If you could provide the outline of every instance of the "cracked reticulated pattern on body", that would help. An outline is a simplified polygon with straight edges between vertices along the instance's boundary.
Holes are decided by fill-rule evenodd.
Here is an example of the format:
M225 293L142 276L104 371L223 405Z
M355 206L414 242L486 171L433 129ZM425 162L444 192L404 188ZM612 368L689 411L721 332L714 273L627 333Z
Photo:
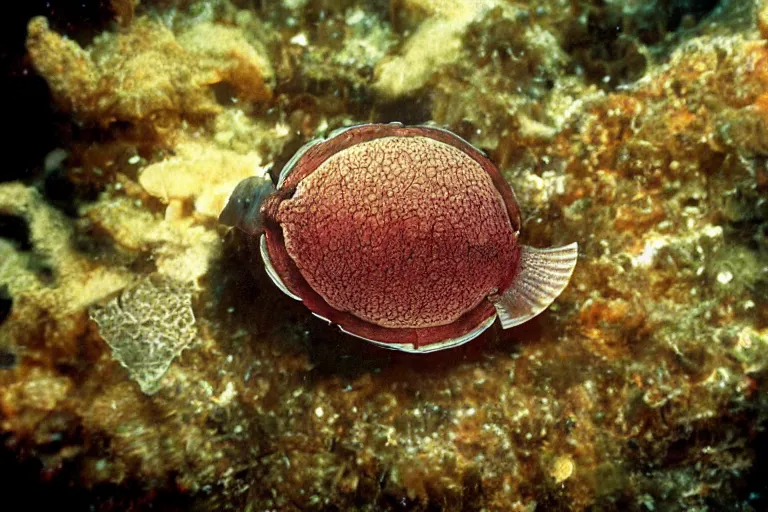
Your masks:
M470 310L507 280L515 261L514 250L516 236L511 226L505 204L489 176L477 162L456 147L424 137L387 137L357 144L332 156L300 182L293 197L280 203L278 215L287 251L308 283L335 309L349 312L364 320L386 327L399 328L436 326L451 323Z

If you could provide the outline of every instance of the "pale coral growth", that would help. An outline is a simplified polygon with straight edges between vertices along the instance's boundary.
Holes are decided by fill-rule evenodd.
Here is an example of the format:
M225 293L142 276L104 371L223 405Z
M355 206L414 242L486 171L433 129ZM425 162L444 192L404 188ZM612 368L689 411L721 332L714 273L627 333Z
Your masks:
M25 379L16 381L6 386L0 386L0 408L4 412L0 420L0 427L4 429L12 429L21 414L25 414L40 421L47 414L59 407L71 392L73 387L71 380L65 376L52 374L45 369L38 367L32 367Z
M401 1L395 15L413 30L398 55L381 61L376 70L375 91L388 100L428 93L432 120L441 125L453 127L462 126L467 130L462 135L483 148L492 149L501 146L509 132L526 139L526 143L552 139L564 126L567 112L585 91L583 82L573 76L567 77L562 74L569 62L569 57L559 44L556 30L542 22L533 23L534 14L525 6L497 1L442 3L427 0ZM499 164L507 166L506 155L500 155Z
M427 84L434 74L442 68L457 61L461 57L463 48L462 38L473 20L492 6L496 1L490 0L470 1L466 0L451 3L437 2L429 0L416 0L404 3L402 9L416 13L417 18L426 17L405 44L402 54L391 59L382 61L376 69L376 79L373 86L376 91L385 96L393 98L413 93Z
M187 221L165 221L144 236L147 243L156 247L153 253L159 274L184 282L195 282L207 273L211 263L219 255L221 248L221 241L216 232L201 226L193 226Z
M209 83L225 82L231 85L240 99L247 101L264 101L273 97L269 84L275 76L269 62L265 56L266 52L264 48L256 48L247 41L239 28L208 23L193 26L178 37L178 41L189 53L197 57L201 75Z
M733 351L734 355L742 365L744 372L750 374L756 374L765 370L768 365L768 327L758 330L750 326L745 326L739 330L735 337L736 341ZM752 308L756 307L755 303L747 303L745 307Z
M453 2L447 2L440 0L395 0L391 5L392 16L396 18L398 24L409 30L416 28L419 24L429 19L438 18L442 19L465 20L473 18L481 10L486 9L493 5L497 4L496 0L461 0Z
M359 75L361 72L360 68L371 68L384 57L389 49L395 44L395 40L392 36L390 26L381 22L378 18L359 8L346 12L345 22L349 28L350 34L345 40L341 50L331 56L331 63L339 69L354 69Z
M155 277L142 280L138 285L123 292L104 306L91 308L90 316L98 324L100 334L112 350L113 357L125 367L144 393L152 394L160 390L162 377L166 374L173 360L195 340L197 333L194 314L191 307L192 293L190 286L172 280Z
M12 331L11 336L38 332L41 315L52 323L51 337L67 340L83 329L81 314L88 305L126 286L132 280L128 271L98 265L75 248L73 227L63 214L46 203L35 190L18 183L0 184L0 213L23 218L29 228L31 251L24 251L0 239L0 285L6 285L10 294L14 299L14 313L11 319L2 326Z
M151 212L147 209L142 207L132 198L125 196L108 197L105 195L96 202L84 206L81 211L83 218L88 219L97 229L107 233L112 240L121 247L129 251L147 251L152 249L146 239L148 233L156 229L162 222L160 216ZM141 188L134 183L135 188Z
M213 124L214 140L217 146L235 151L244 155L256 150L265 155L274 155L279 153L287 141L292 137L285 124L275 124L274 122L249 116L244 110L237 108L229 108L216 116Z
M79 116L87 116L90 104L94 102L99 92L100 71L92 61L88 52L80 47L77 43L50 30L47 19L37 16L29 22L28 29L27 48L38 72L46 78L52 94L61 107Z
M236 29L206 24L193 27L178 39L163 25L146 17L137 18L123 33L103 33L85 50L69 39L50 30L46 18L38 17L31 20L28 27L27 49L37 70L49 83L53 96L60 105L82 119L108 125L115 121L146 122L160 131L179 119L214 115L222 110L209 86L227 81L245 101L258 101L270 98L271 92L265 81L271 79L272 71L262 49L255 49Z
M171 204L175 201L192 201L196 212L203 216L217 217L235 186L243 179L255 175L266 176L266 168L262 166L261 156L254 152L243 155L208 144L194 141L186 141L175 147L175 155L145 168L140 174L139 182L149 194Z
M78 117L107 125L114 121L138 121L151 117L155 120L180 114L196 115L213 114L220 109L210 92L197 81L193 62L168 29L157 23L144 18L133 23L128 31L118 34L106 33L95 40L91 48L82 49L77 44L50 30L46 18L38 17L30 21L27 45L32 60L39 73L48 81L55 99ZM73 62L78 73L70 72Z
M194 282L207 272L211 262L219 255L221 244L216 232L201 226L193 225L193 220L189 218L171 219L159 217L148 212L129 197L121 196L113 198L105 197L83 209L83 215L102 231L108 234L119 246L136 251L151 251L153 262L160 274L168 278L182 282Z
M444 68L438 77L432 95L432 117L437 123L449 126L464 125L473 143L488 149L509 146L503 143L509 133L524 140L526 146L552 139L565 125L566 110L573 108L575 100L584 96L584 84L573 76L567 77L562 73L570 59L558 44L556 32L545 26L530 22L531 12L515 5L496 5L478 14L467 27L462 38L462 57ZM498 155L498 161L503 167L507 165L506 155Z
M410 38L405 46L403 55L384 61L377 67L374 88L385 96L394 98L412 93L426 85L437 69L456 61L460 56L461 45L460 36L466 25L462 20L438 20L430 21L424 23L414 35Z

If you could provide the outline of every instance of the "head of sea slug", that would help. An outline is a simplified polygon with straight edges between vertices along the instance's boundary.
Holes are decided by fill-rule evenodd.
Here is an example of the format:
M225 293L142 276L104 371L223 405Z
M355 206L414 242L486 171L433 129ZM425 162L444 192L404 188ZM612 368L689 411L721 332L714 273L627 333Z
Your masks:
M304 303L311 312L349 334L391 349L422 353L458 346L475 338L499 319L504 329L523 323L545 310L568 284L577 260L577 244L539 250L520 243L521 214L513 192L495 165L479 150L451 132L439 128L392 123L355 126L332 132L328 138L313 140L302 147L284 167L276 185L260 177L247 178L236 187L220 217L222 223L238 228L253 239L272 282L289 296Z

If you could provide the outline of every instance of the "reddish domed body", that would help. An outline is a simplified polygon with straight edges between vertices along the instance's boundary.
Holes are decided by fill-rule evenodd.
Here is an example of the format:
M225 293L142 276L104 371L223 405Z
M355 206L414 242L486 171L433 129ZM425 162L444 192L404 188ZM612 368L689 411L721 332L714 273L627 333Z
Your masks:
M340 131L328 139L310 142L285 166L275 192L268 195L256 182L240 184L221 219L261 238L261 253L270 276L283 291L304 302L314 314L340 326L343 331L392 348L424 352L457 345L475 337L500 316L523 314L530 314L531 300L517 305L517 311L499 311L524 267L525 252L518 242L520 215L513 193L493 163L482 153L451 132L431 127L406 127L396 123L384 125L364 125ZM575 245L558 263L566 283L575 262ZM518 293L512 299L526 298Z

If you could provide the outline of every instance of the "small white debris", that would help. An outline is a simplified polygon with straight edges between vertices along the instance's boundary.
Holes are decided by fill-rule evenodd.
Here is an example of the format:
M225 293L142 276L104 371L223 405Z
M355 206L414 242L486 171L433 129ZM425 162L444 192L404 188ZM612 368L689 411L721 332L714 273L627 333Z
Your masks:
M346 21L347 25L355 25L365 20L365 13L362 9L358 9L353 11L347 15Z
M278 137L285 137L289 135L291 131L290 127L288 124L284 123L277 123L274 128L275 135Z
M633 258L633 265L636 267L647 267L651 266L659 249L663 248L669 244L668 238L658 237L647 240L641 253L637 256Z
M713 225L708 225L703 228L702 232L708 237L715 238L719 237L723 235L723 229L721 226Z
M725 285L732 281L733 277L733 274L729 271L723 271L717 274L717 280L720 284Z
M134 165L140 162L141 158L139 157L141 156L135 155L128 159L128 163L132 165Z
M317 407L314 412L315 412L315 414L318 418L322 418L324 415L324 411L322 407Z
M44 160L44 168L47 173L51 172L57 169L62 165L69 155L69 152L61 148L58 148L53 150L47 154Z
M232 382L227 382L225 389L218 397L211 398L214 402L221 406L229 405L233 398L237 397L237 392Z
M739 333L737 337L737 345L739 348L744 350L752 348L752 330L748 329L742 329Z
M305 33L300 33L291 38L290 41L291 43L299 46L306 47L308 44L308 40Z

